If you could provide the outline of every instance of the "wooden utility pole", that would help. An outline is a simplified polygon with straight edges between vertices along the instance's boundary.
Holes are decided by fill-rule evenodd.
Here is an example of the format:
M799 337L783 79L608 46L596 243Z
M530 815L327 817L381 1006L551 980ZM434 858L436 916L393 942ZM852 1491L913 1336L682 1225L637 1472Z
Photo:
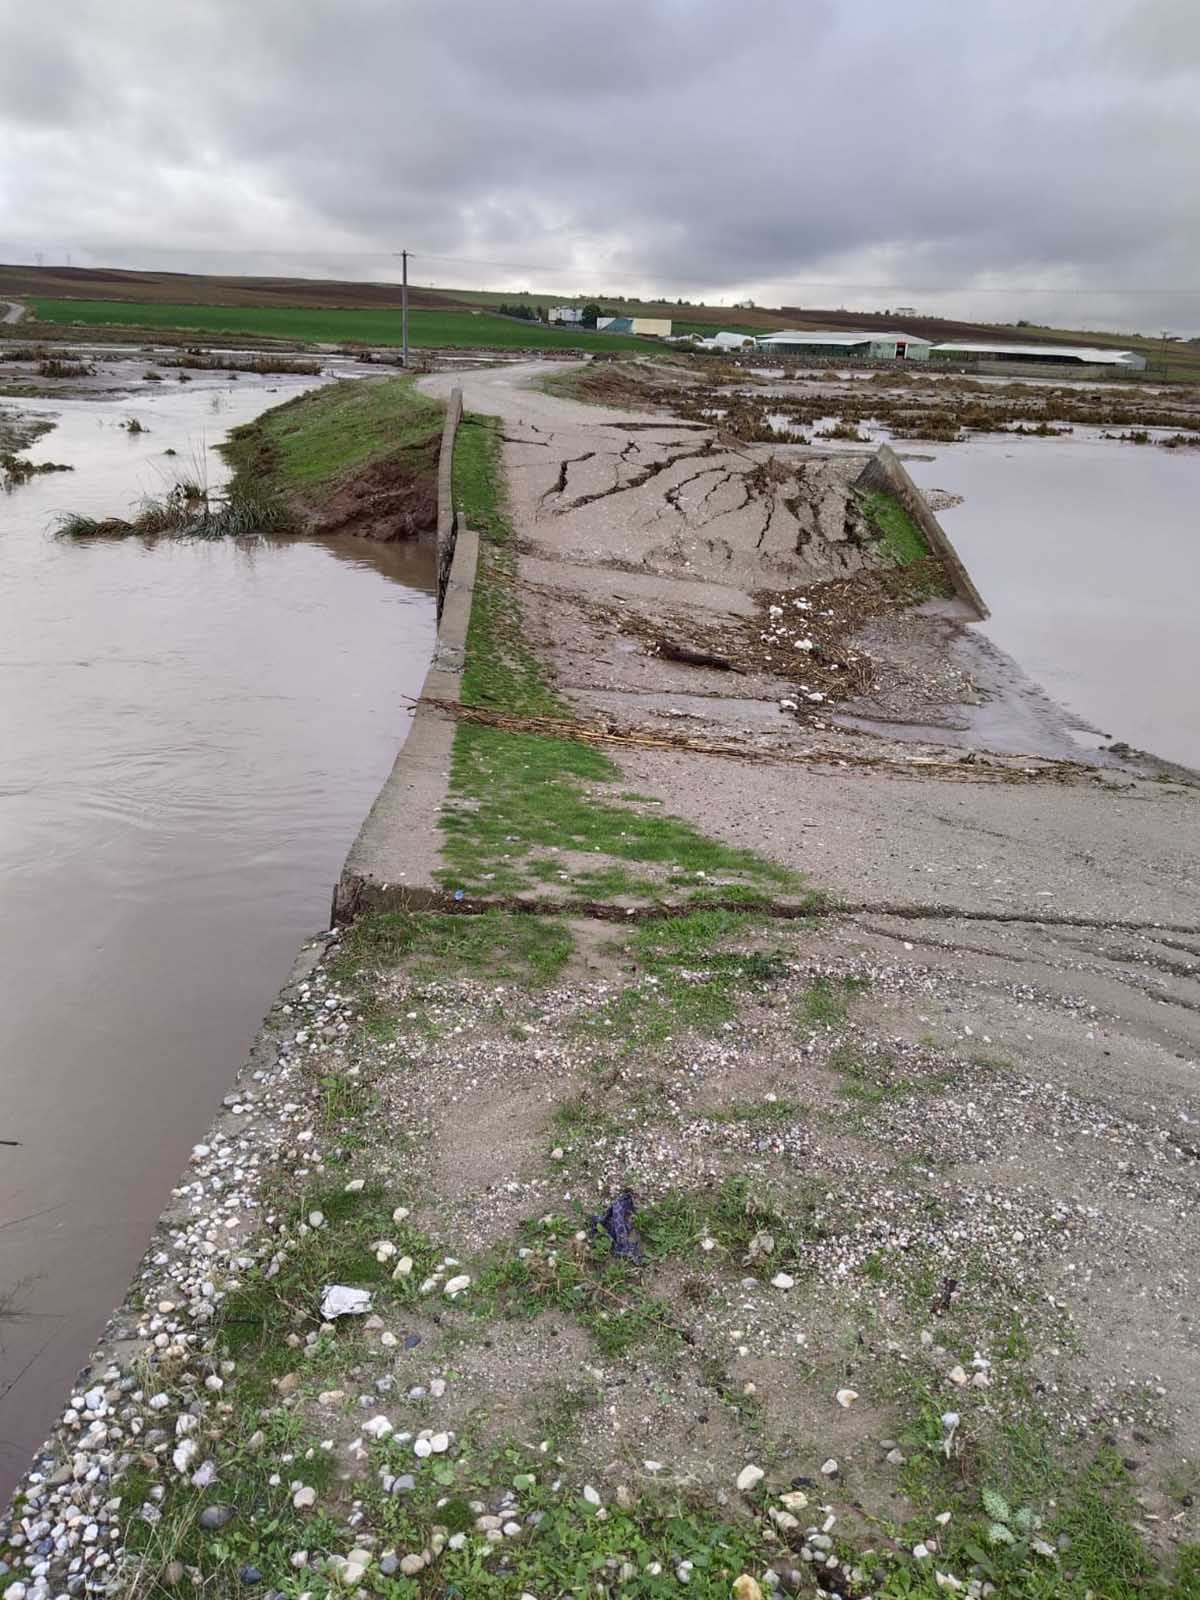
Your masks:
M401 251L402 267L402 364L406 369L409 364L408 286L407 271L408 253L406 249Z

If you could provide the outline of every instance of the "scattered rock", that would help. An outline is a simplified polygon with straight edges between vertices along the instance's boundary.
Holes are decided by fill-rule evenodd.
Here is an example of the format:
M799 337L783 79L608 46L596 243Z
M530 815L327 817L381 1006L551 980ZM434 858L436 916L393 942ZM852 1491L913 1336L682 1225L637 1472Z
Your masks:
M204 1508L200 1513L198 1519L198 1526L205 1531L215 1531L225 1527L236 1517L236 1511L234 1507L227 1505L212 1505Z

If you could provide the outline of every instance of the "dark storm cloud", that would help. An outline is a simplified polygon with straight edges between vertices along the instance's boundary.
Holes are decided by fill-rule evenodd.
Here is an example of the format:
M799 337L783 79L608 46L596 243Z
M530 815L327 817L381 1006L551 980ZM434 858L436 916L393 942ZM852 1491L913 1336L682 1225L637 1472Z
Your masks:
M1200 327L1200 297L1157 297L1150 289L1196 289L1200 226L1195 203L1200 125L1200 11L1188 0L978 0L967 6L928 0L616 0L602 8L572 0L498 6L486 0L61 0L52 8L0 0L0 255L165 266L382 275L401 243L426 254L417 276L451 282L720 294L865 305L910 302L959 312L1056 316L1058 320ZM466 266L431 254L531 264L530 269Z

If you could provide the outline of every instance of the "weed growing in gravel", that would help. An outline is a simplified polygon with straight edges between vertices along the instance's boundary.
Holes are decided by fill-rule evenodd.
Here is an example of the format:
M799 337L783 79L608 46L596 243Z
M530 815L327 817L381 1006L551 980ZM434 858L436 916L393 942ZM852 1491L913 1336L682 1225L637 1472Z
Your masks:
M533 1318L550 1309L571 1316L592 1335L601 1354L617 1358L639 1343L654 1340L676 1344L680 1335L666 1305L647 1294L640 1269L611 1256L605 1234L585 1244L575 1238L576 1225L565 1217L553 1217L523 1226L518 1247L506 1246L484 1263L474 1278L468 1310L474 1319Z
M717 1124L759 1124L767 1126L791 1122L806 1109L794 1100L776 1098L771 1100L729 1103L723 1106L706 1110L698 1110L691 1114L696 1118Z
M808 1028L822 1027L832 1028L845 1024L849 1013L849 1000L867 990L867 980L851 976L839 978L818 977L808 988L797 1007L797 1021Z
M643 924L612 948L641 968L641 980L626 984L615 997L582 1016L579 1025L586 1033L609 1035L622 1053L664 1042L667 1038L684 1031L714 1032L737 1017L739 999L748 993L783 980L789 968L779 952L730 950L720 946L750 933L757 925L752 913L707 909Z
M728 1177L717 1189L673 1193L638 1214L638 1226L649 1259L681 1257L768 1279L785 1269L797 1276L803 1271L806 1246L829 1232L834 1224L822 1203L816 1187L798 1186L789 1193L786 1203L759 1193L747 1177Z
M322 1286L339 1283L371 1289L379 1303L411 1303L437 1257L433 1243L405 1222L392 1220L397 1198L372 1185L358 1192L327 1186L310 1189L294 1204L288 1249L278 1252L270 1271L256 1272L227 1297L223 1310L220 1341L223 1352L241 1359L252 1356L255 1378L288 1371L298 1364L298 1353L283 1342L287 1334L317 1317ZM406 1277L392 1278L396 1259L411 1256L414 1270ZM381 1263L373 1246L382 1239L395 1244L395 1251Z

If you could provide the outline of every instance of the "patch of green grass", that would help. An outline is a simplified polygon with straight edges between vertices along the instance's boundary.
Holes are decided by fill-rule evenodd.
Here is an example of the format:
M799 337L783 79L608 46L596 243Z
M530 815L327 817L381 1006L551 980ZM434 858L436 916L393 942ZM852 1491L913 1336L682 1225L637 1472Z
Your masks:
M778 982L787 974L786 961L776 952L729 950L721 946L746 934L757 925L750 914L720 909L707 909L643 924L613 947L641 968L642 980L626 984L616 996L594 1011L584 1015L579 1024L584 1031L611 1037L623 1053L663 1042L667 1038L684 1031L714 1032L736 1017L740 997Z
M571 957L575 945L569 929L557 920L492 910L476 915L424 912L379 913L358 918L347 931L331 971L338 981L406 964L417 977L426 974L441 976L453 971L505 980L545 983L557 977Z
M439 875L445 886L492 893L513 891L551 875L574 887L596 894L596 874L606 862L578 869L569 859L555 862L554 855L565 852L657 865L696 877L729 874L776 886L792 886L796 875L748 851L711 839L685 821L599 799L588 787L613 781L619 774L607 755L583 742L466 723L456 731L451 777L451 799L442 816L445 868ZM576 869L585 876L576 884Z
M647 1293L644 1275L638 1267L612 1256L607 1236L601 1232L583 1249L573 1239L575 1224L562 1216L524 1225L520 1248L503 1247L481 1265L474 1276L466 1310L474 1320L532 1319L552 1310L571 1317L590 1333L601 1353L614 1358L647 1341L677 1344L678 1336L668 1307Z
M849 1000L866 991L869 985L865 979L852 976L838 978L818 977L808 988L797 1006L797 1020L801 1025L811 1028L822 1027L831 1028L841 1026L849 1018Z
M945 1400L918 1387L907 1397L912 1421L896 1431L907 1458L899 1477L906 1496L919 1509L906 1528L895 1530L902 1546L927 1533L929 1516L943 1509L955 1513L941 1534L937 1566L965 1580L973 1574L995 1585L997 1593L1023 1600L1193 1600L1200 1561L1193 1546L1181 1550L1174 1575L1159 1566L1133 1524L1138 1516L1132 1486L1118 1455L1107 1447L1084 1453L1063 1440L1037 1404L1014 1419L976 1411L960 1425L967 1443L960 1438L948 1457L941 1414ZM877 1592L882 1596L932 1598L945 1592L934 1584L930 1564L896 1564ZM1031 1548L1034 1537L1045 1541L1053 1555ZM997 1521L1004 1524L1008 1533L992 1533Z
M400 309L359 309L178 305L146 302L34 298L27 300L38 322L155 329L166 328L230 334L244 333L297 342L399 346L403 341ZM650 341L629 335L607 335L503 318L484 312L414 309L409 313L409 335L411 348L547 348L601 351L649 349Z
M411 377L346 380L309 392L266 412L256 420L233 430L222 450L240 479L253 479L281 492L309 493L325 488L373 460L388 457L417 473L436 471L436 451L442 424L442 406L418 392Z
M570 710L546 683L543 667L526 643L517 588L512 530L507 516L497 421L466 414L457 434L453 467L454 499L467 525L480 534L481 547L466 647L466 662L461 691L462 703L533 716L566 718Z
M785 1098L772 1100L732 1102L717 1108L695 1110L691 1114L694 1120L702 1120L721 1125L776 1125L793 1121L804 1109L798 1102Z
M578 869L572 873L572 884L581 894L603 900L620 898L639 899L654 901L664 898L665 887L662 882L631 871L620 863L592 869Z
M299 1355L283 1342L288 1333L317 1324L322 1288L332 1282L370 1289L379 1304L412 1302L438 1253L432 1243L408 1223L391 1220L398 1198L373 1184L354 1194L341 1187L313 1185L293 1206L293 1247L278 1256L278 1269L272 1276L260 1270L251 1273L224 1303L218 1337L220 1350L252 1366L255 1381L269 1393L269 1380L299 1365ZM410 1255L415 1267L409 1278L392 1279L393 1261L377 1262L372 1245L383 1238L396 1243L398 1256ZM308 1217L319 1211L325 1220L320 1227L308 1227Z
M188 1575L177 1585L168 1582L168 1568L175 1560L200 1571L205 1589L233 1600L249 1600L263 1593L263 1585L243 1582L240 1575L246 1565L276 1574L282 1584L291 1574L289 1559L295 1548L338 1549L345 1541L338 1518L323 1510L303 1515L292 1508L289 1479L271 1484L272 1473L259 1457L236 1453L222 1459L221 1501L236 1506L237 1517L217 1534L200 1530L197 1519L206 1505L214 1504L214 1490L193 1490L185 1479L174 1483L160 1507L162 1518L153 1526L135 1517L126 1524L125 1545L130 1558L140 1563L140 1574L124 1592L144 1600L180 1600L197 1592ZM287 1441L294 1454L298 1475L319 1491L327 1487L333 1463L317 1441L304 1435ZM257 1419L250 1415L244 1417L247 1438L254 1430Z
M365 1115L373 1103L372 1091L359 1080L342 1073L330 1073L320 1079L319 1116L325 1131L333 1131L344 1123L353 1121Z
M650 1260L680 1257L701 1261L768 1279L781 1270L801 1273L806 1246L826 1233L832 1221L823 1210L818 1189L802 1185L788 1196L786 1212L779 1200L762 1195L746 1177L728 1177L718 1188L674 1193L639 1213L636 1222ZM712 1240L713 1249L704 1250L703 1240Z
M627 986L593 1021L594 1028L609 1029L627 1051L639 1045L657 1044L682 1031L714 1032L736 1018L742 996L780 980L785 970L781 958L770 952L721 951L719 942L742 935L754 925L747 914L720 910L703 910L640 928L627 948L646 974L640 983Z
M860 502L866 515L878 531L883 544L890 552L899 566L903 567L929 558L930 550L922 532L903 505L892 495L881 489L861 492Z
M890 1058L869 1055L864 1051L848 1044L834 1050L829 1060L830 1067L844 1078L842 1091L847 1098L866 1108L877 1106L892 1100L904 1099L922 1088L915 1082L893 1074Z
M492 1547L475 1535L459 1550L446 1549L433 1568L414 1583L396 1581L377 1590L399 1600L423 1594L478 1600L515 1600L524 1593L549 1598L620 1594L623 1600L660 1600L679 1591L678 1562L691 1562L690 1600L727 1600L734 1580L742 1571L762 1571L771 1551L750 1519L730 1521L695 1505L684 1492L650 1488L640 1490L636 1507L626 1512L608 1498L600 1515L559 1469L550 1469L546 1457L523 1446L496 1444L486 1451L474 1450L432 1472L424 1468L414 1495L384 1498L371 1475L362 1488L372 1525L384 1527L387 1542L399 1549L419 1550L429 1544L432 1528L470 1516L470 1501L496 1502L502 1493L514 1492L517 1521L538 1520L536 1529ZM573 1393L567 1399L568 1422L577 1422L586 1406L583 1397Z

